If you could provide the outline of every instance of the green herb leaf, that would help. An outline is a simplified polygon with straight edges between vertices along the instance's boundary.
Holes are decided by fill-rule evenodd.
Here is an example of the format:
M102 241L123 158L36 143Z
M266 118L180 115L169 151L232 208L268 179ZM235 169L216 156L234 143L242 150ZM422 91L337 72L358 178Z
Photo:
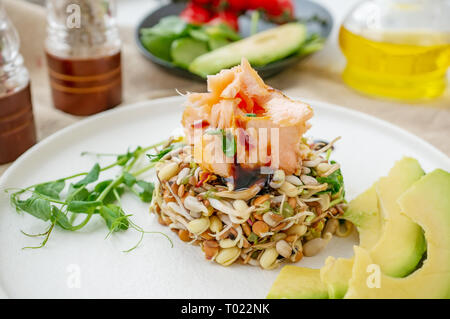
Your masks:
M106 180L101 182L100 182L95 186L94 190L89 196L87 199L89 201L96 201L99 196L113 181L114 180ZM115 202L116 198L114 194L114 189L121 196L125 191L124 187L118 186L109 191L105 198L103 199L103 203L106 204L110 204Z
M184 20L177 16L173 15L174 16L168 16L161 19L159 21L156 25L150 28L145 28L141 30L141 35L145 36L152 35L156 35L169 37L179 37L186 34L188 30L188 24Z
M34 195L26 200L18 200L16 203L16 208L21 211L28 213L31 215L44 221L48 221L52 215L50 202L35 195Z
M252 233L248 236L247 240L250 242L255 243L257 242L259 237L253 232L250 232Z
M136 182L136 177L131 174L127 172L124 172L123 175L124 180L124 184L128 186L128 187L132 187Z
M125 153L127 154L122 154L118 156L117 157L118 165L121 166L125 166L129 160L133 157L133 153L129 152Z
M235 153L236 155L237 148L235 138L233 134L229 133L227 133L223 138L223 150L224 154L228 157L234 157Z
M154 189L154 184L152 183L141 180L140 180L136 183L142 190L139 194L139 196L143 202L151 202Z
M297 55L304 56L320 50L323 48L325 41L319 34L315 33L309 36L303 43L300 48Z
M287 202L284 202L282 210L282 216L285 218L292 217L294 214L294 210L291 205Z
M218 25L210 26L205 28L206 33L210 35L212 37L224 37L233 41L237 41L241 39L241 36L230 27L228 25L224 24L216 24Z
M201 41L207 42L209 40L209 36L202 28L198 29L193 28L189 28L189 32L188 30L189 36L190 36L194 39Z
M34 190L35 192L46 196L55 199L59 199L59 195L62 190L64 189L65 185L65 181L63 180L59 180L55 182L50 182L37 185Z
M66 202L77 201L83 201L87 199L89 195L89 191L87 190L85 186L84 186L77 188L72 184L69 187L68 192L67 199L66 197Z
M105 190L108 186L113 180L109 179L110 180L107 180L100 182L95 186L94 191L98 193L100 193Z
M148 158L152 161L150 162L157 162L161 160L164 155L165 155L174 149L174 146L172 145L162 150L157 154L147 154Z
M98 180L100 171L100 167L98 163L96 163L87 175L81 180L75 184L74 185L75 188L87 185L94 182Z
M52 206L52 215L51 220L64 229L69 230L72 228L72 225L67 217L60 209L55 206Z
M75 213L83 213L85 214L94 213L95 209L103 205L103 201L73 201L68 204L67 209L72 212Z
M108 194L103 200L103 203L106 204L111 204L115 202L116 202L117 199L115 195L114 194L114 189L119 196L119 197L123 195L125 191L124 187L118 186L111 190Z
M337 170L327 177L318 177L316 178L319 183L327 183L328 185L327 191L331 191L333 195L339 192L340 190L344 188L344 182L342 174L340 169ZM336 162L332 161L330 163L334 164Z
M225 135L225 131L222 129L207 129L205 133L209 135L223 135L221 136Z
M103 206L99 209L100 214L104 219L109 230L113 232L120 230L127 230L129 227L129 222L126 216L120 207L115 205L109 205Z

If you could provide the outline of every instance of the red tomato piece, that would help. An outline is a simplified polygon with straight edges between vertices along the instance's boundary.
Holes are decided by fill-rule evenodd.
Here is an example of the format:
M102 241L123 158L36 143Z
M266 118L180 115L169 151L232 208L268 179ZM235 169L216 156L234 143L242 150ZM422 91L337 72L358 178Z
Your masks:
M225 24L229 26L234 30L237 31L239 30L238 21L238 17L234 12L226 11L222 11L217 14L211 19L209 23L212 25L221 24L221 23Z
M239 12L247 10L249 5L249 0L225 0L227 3L227 10L229 10L235 12Z
M203 24L209 22L211 18L211 12L202 6L194 3L193 2L189 2L185 9L184 9L180 15L180 17L186 21L186 22L194 24Z

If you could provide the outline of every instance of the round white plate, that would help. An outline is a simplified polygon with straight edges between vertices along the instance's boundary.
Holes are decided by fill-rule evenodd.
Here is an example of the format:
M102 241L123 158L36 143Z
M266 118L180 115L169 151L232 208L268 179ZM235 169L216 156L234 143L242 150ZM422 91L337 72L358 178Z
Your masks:
M28 215L18 215L11 207L3 189L10 187L22 187L39 182L56 179L76 172L89 170L97 159L89 156L79 157L82 151L121 153L139 145L145 146L167 138L180 125L183 97L176 97L145 102L106 112L83 121L62 130L38 144L16 161L0 179L0 286L8 297L19 298L203 298L264 298L279 271L264 271L255 267L236 265L225 268L205 260L199 247L186 245L180 241L174 233L158 224L154 216L148 213L148 205L141 203L130 195L122 200L127 212L133 214L133 220L147 230L163 231L174 241L174 249L161 235L147 235L139 248L129 254L121 252L134 244L140 235L130 230L105 239L107 231L101 220L97 219L79 232L67 232L56 228L45 248L24 251L21 247L39 244L39 239L24 236L20 230L30 233L39 233L47 227L44 223ZM383 121L333 105L311 101L315 114L312 128L306 135L321 139L330 140L337 136L342 136L332 157L342 165L348 200L363 191L381 176L386 174L395 161L404 156L416 157L427 172L438 167L450 171L450 161L448 157L420 139ZM347 239L334 238L326 249L318 256L303 259L297 265L320 268L328 255L349 257L353 254L352 247L358 241L356 236ZM102 159L100 163L106 163L109 159Z

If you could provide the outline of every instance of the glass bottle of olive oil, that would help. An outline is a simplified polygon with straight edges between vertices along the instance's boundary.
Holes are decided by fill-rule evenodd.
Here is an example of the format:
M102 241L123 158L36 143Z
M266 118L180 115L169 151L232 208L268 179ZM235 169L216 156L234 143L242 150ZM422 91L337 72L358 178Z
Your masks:
M450 65L450 19L447 15L450 11L449 1L435 0L431 1L417 0L371 0L360 3L348 16L341 27L339 35L339 42L342 50L347 60L347 65L343 74L344 81L350 86L361 92L371 95L409 101L423 100L438 97L444 92L447 80L446 76L447 70Z

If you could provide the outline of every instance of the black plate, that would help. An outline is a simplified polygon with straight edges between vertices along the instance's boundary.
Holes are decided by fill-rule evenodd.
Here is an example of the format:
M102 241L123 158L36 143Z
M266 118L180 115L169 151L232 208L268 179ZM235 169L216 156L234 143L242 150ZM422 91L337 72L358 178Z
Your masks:
M146 49L141 42L140 37L140 30L143 28L148 28L157 24L161 18L171 15L179 15L186 5L185 3L171 3L162 7L151 13L140 22L135 32L135 39L141 53L150 60L170 72L176 75L192 79L204 81L202 78L192 73L185 69L175 66L169 62L161 59L155 56ZM295 0L295 11L296 17L307 25L308 34L315 33L320 34L323 38L327 38L331 32L333 21L332 17L328 10L316 3L306 0ZM269 64L265 66L256 68L258 72L263 78L267 78L276 74L291 65L306 57L307 56L291 56ZM245 37L249 35L250 27L250 16L244 15L239 18L239 27L241 35ZM259 27L259 31L274 27L275 25L266 21L260 20Z

